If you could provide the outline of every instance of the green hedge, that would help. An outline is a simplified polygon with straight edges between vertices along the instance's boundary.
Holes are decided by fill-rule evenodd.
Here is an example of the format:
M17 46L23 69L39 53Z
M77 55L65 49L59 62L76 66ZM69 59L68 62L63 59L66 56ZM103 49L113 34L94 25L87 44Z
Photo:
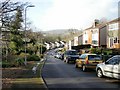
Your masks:
M2 62L2 68L15 67L15 64L13 63L6 62Z
M34 54L33 55L29 55L27 58L27 61L40 61L40 60L39 56L38 56Z
M2 67L5 68L14 67L18 67L24 65L24 59L19 57L15 59L13 59L10 61L2 61Z

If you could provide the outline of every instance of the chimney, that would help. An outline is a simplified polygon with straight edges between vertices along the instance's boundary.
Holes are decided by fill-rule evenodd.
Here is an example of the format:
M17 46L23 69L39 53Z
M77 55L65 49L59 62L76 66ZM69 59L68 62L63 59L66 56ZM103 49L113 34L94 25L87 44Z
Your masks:
M93 28L94 27L98 26L96 25L99 24L99 20L97 19L95 19L93 24Z

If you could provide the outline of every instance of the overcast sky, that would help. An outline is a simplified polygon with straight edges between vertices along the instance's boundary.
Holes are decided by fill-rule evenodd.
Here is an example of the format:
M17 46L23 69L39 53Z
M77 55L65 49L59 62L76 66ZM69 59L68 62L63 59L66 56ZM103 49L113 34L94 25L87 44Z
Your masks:
M95 19L108 18L106 19L110 20L114 19L118 17L118 4L119 0L20 0L18 1L25 2L29 2L34 5L36 6L34 7L29 7L27 10L27 18L31 21L33 26L40 29L44 31L45 30L62 29L68 29L72 28L79 29L83 29L89 27L90 27L94 20Z

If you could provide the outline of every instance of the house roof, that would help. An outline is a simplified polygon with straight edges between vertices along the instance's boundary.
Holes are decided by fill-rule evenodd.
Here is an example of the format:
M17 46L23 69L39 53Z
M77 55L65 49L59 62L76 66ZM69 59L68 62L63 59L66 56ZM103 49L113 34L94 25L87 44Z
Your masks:
M107 23L102 23L104 24L99 24L94 27L92 26L84 30L85 31L90 29L101 28L107 25L105 24Z
M114 23L119 21L120 23L120 17L118 18L117 18L107 23L108 24Z
M114 23L119 21L120 23L120 17L118 18L117 18L111 21L106 23L98 24L94 27L93 28L93 24L91 27L85 29L84 31L91 29L100 28L101 28L107 25L107 24Z

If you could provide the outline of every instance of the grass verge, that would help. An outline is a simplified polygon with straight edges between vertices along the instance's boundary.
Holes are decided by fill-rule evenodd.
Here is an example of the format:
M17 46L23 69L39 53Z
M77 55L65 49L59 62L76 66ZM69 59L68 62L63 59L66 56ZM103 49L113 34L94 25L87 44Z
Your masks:
M41 70L44 63L45 62L41 62L38 66L35 75L32 71L33 66L37 65L38 62L36 61L34 62L28 62L28 65L26 67L22 67L20 71L21 71L21 74L20 72L18 76L17 73L16 74L17 76L14 78L10 79L11 87L9 88L3 87L3 89L2 90L10 89L14 90L19 89L28 89L26 88L33 89L41 89L39 88L44 89L46 89L46 87L41 76Z

